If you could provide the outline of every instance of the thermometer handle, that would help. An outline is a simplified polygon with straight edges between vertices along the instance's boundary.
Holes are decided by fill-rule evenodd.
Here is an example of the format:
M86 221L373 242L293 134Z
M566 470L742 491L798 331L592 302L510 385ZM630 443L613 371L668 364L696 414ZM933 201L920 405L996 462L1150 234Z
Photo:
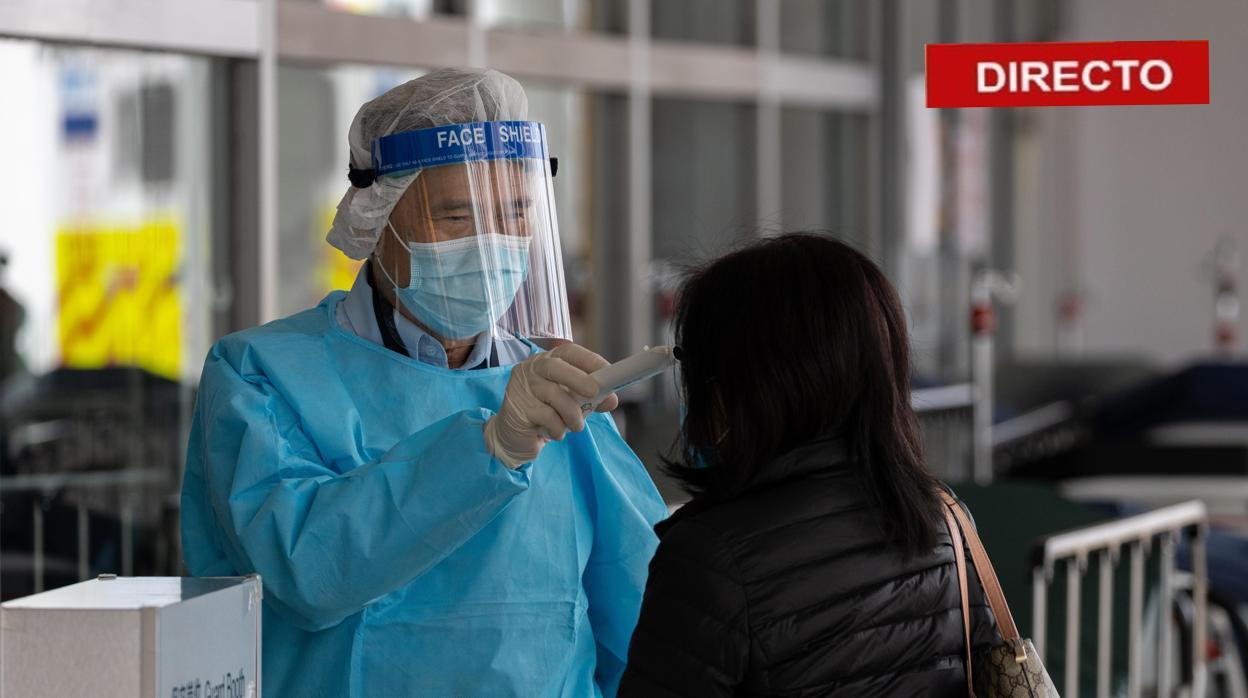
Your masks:
M591 377L595 379L602 389L591 401L582 404L582 409L586 411L594 409L611 394L634 384L653 377L665 371L675 363L672 348L668 346L660 346L646 349L592 373Z

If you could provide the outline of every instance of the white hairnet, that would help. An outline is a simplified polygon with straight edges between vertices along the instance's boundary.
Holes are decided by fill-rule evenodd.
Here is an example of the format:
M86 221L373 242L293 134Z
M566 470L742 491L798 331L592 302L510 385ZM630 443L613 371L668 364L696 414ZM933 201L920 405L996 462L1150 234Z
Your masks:
M495 70L440 69L400 85L364 104L353 119L348 135L351 167L357 170L373 170L372 145L374 140L391 134L467 122L527 119L528 103L522 87L515 79ZM350 186L339 204L327 241L353 259L365 259L372 253L396 203L420 172L416 171L397 176L377 176L369 187Z

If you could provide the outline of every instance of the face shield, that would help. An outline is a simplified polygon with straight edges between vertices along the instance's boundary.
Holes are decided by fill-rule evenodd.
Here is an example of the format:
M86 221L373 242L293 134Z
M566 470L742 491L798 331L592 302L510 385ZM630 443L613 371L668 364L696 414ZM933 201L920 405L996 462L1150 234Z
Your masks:
M527 121L492 121L450 125L394 134L374 140L372 156L377 178L390 186L406 186L391 214L373 262L395 287L396 299L425 327L443 340L470 340L487 331L504 338L572 339L553 194L551 169L543 124Z

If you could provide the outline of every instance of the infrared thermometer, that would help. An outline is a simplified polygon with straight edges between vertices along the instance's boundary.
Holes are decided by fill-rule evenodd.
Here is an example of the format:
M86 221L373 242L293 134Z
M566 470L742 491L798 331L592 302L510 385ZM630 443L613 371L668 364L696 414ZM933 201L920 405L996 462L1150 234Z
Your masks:
M596 396L581 405L582 411L588 412L594 409L611 394L635 384L659 375L674 365L675 360L672 347L668 346L650 347L590 374L602 388Z

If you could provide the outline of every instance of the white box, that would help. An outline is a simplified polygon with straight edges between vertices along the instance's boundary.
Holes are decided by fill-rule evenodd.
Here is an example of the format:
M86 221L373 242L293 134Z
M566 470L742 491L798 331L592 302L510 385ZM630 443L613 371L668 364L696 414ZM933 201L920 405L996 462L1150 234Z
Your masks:
M84 696L130 698L258 698L260 694L261 659L261 581L257 575L241 578L116 577L104 574L99 578L5 603L0 608L0 698Z

